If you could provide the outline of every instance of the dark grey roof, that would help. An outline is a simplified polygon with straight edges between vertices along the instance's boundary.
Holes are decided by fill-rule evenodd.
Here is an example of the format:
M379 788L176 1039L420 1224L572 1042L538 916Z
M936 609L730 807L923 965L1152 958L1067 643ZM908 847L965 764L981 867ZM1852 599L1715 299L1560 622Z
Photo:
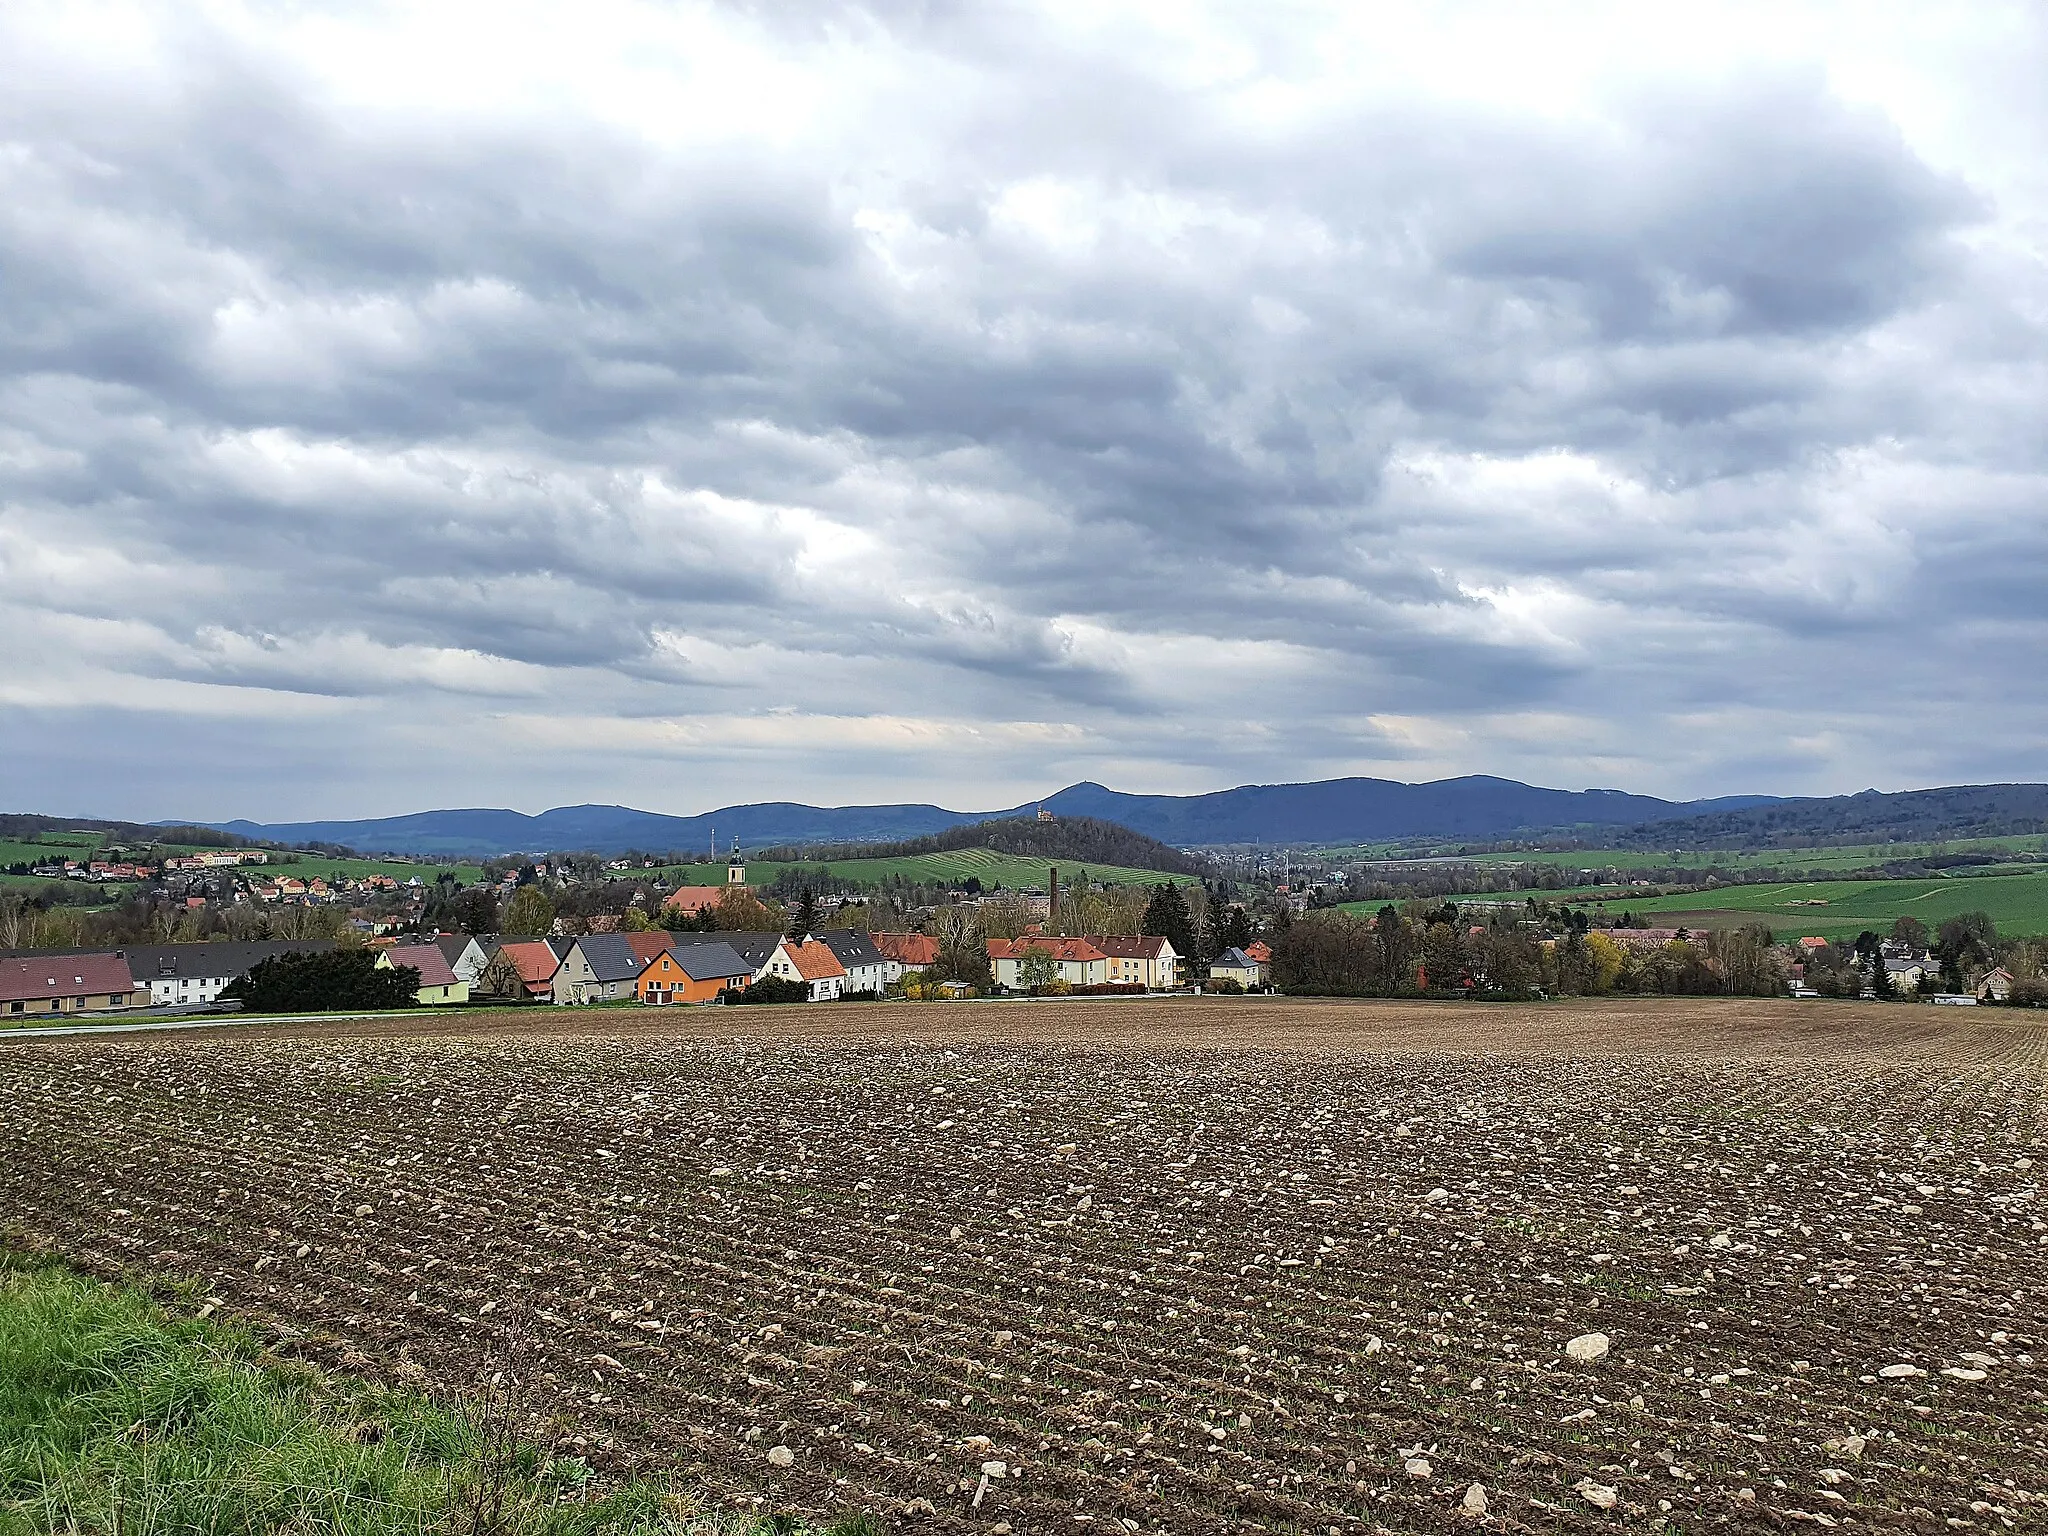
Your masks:
M333 940L288 940L284 941L239 941L120 946L110 951L125 958L136 984L145 986L154 980L236 978L264 960L287 954L331 951L337 947Z
M586 935L575 942L598 982L612 982L635 979L643 966L622 933Z
M857 966L878 966L886 963L886 958L873 943L869 934L847 930L820 931L815 937L828 945L841 965L849 970Z
M709 942L675 947L668 952L674 961L693 981L704 981L754 975L759 967L750 963L725 942Z
M1228 968L1238 968L1255 967L1258 963L1239 948L1234 947L1225 949L1211 964Z
M676 943L721 944L729 946L738 956L750 962L752 971L757 971L768 962L783 939L782 933L716 932L697 935L676 934Z
M472 943L481 943L474 936L463 934L448 935L444 934L437 937L434 942L451 966L461 959Z

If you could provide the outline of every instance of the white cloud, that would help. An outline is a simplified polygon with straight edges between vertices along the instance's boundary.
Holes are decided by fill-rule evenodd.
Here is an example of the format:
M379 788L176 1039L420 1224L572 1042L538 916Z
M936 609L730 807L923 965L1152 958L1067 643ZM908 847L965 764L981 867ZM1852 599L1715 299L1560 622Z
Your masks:
M0 19L13 81L0 123L0 636L38 663L0 692L0 729L36 734L13 785L20 802L134 814L332 814L451 801L631 800L664 810L771 797L1013 803L1077 777L1174 791L1349 772L1486 773L1686 795L2035 775L2048 715L2028 669L2044 638L2048 381L2047 26L2033 7L1784 4L1542 11L1506 4L739 8L601 3L568 17L556 6L13 6ZM146 776L109 744L157 737L210 777ZM307 713L351 722L315 772L281 730ZM226 803L167 804L200 784Z

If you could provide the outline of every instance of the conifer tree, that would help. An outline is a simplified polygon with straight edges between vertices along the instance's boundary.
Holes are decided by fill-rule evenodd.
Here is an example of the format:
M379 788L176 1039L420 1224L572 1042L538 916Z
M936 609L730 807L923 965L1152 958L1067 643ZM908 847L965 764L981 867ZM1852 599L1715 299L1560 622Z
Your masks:
M1155 886L1142 923L1144 935L1165 937L1178 954L1192 963L1199 959L1199 949L1193 923L1184 897L1177 883L1166 882Z

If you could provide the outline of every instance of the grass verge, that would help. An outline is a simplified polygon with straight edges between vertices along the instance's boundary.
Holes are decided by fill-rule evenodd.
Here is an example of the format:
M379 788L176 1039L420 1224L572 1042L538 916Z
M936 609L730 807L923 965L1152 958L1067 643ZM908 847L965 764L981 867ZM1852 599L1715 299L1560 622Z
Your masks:
M644 1482L598 1494L582 1461L550 1457L509 1432L502 1412L326 1377L306 1364L271 1357L244 1329L171 1316L139 1288L98 1283L56 1265L0 1254L0 1535L204 1536L420 1536L427 1532L479 1536L740 1536L805 1529L794 1522L698 1512L686 1498ZM880 1527L864 1514L833 1528L834 1536L880 1536Z

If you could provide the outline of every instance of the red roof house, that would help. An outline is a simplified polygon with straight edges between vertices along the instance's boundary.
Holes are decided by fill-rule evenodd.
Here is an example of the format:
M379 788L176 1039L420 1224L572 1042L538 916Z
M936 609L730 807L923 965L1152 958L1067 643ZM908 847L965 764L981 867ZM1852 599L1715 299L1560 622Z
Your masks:
M562 962L555 950L545 941L536 940L505 943L498 953L510 960L516 969L526 992L530 997L552 1000L554 975Z
M33 955L0 960L0 1015L95 1013L140 1006L150 1001L147 988L137 988L124 957L114 954Z
M907 970L923 969L937 962L940 944L935 936L913 933L891 933L877 932L870 936L875 947L888 959L896 962Z
M1032 954L1044 955L1054 963L1058 979L1074 985L1100 984L1108 980L1108 957L1095 944L1084 938L1028 934L1015 940L991 939L986 944L996 985L1008 988L1022 987L1020 967Z
M731 886L681 886L667 895L662 904L663 911L694 915L717 906L720 899Z

